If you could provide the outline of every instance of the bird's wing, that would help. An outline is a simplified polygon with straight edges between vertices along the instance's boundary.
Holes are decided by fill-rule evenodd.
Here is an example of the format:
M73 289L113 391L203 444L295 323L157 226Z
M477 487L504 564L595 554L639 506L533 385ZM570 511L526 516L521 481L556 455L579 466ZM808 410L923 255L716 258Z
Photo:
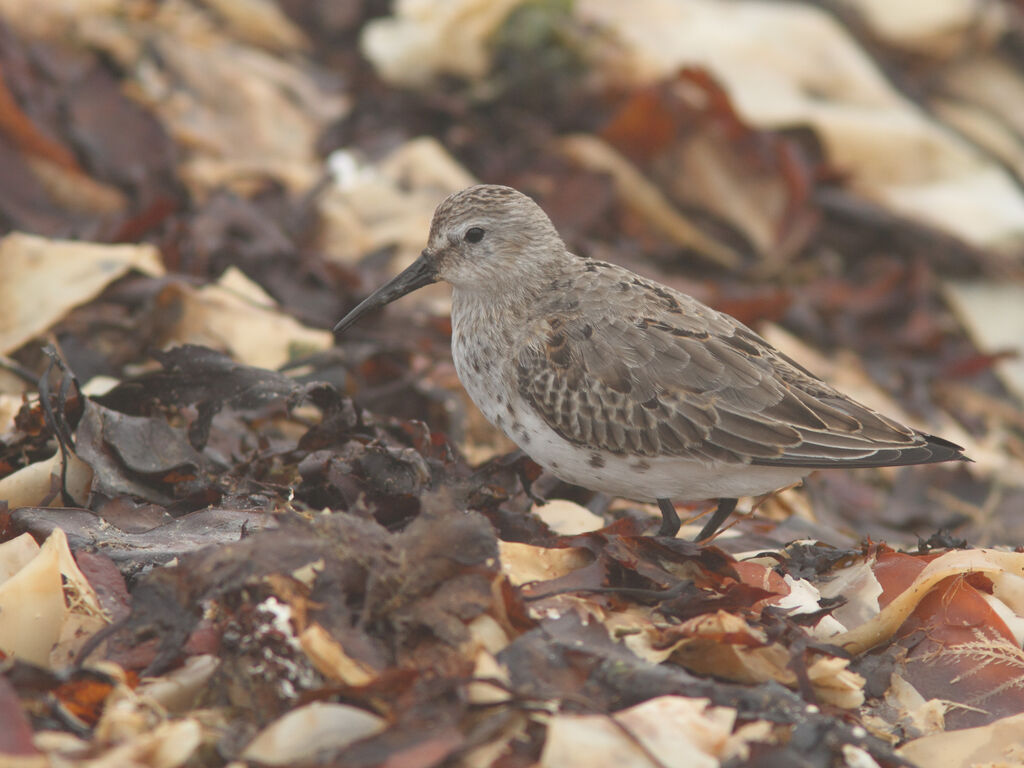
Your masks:
M959 447L908 428L850 399L793 362L744 325L686 295L641 278L615 266L589 261L534 321L515 358L519 393L551 427L567 441L624 455L653 456L684 456L701 460L813 468L837 466L877 466L942 461L961 456Z

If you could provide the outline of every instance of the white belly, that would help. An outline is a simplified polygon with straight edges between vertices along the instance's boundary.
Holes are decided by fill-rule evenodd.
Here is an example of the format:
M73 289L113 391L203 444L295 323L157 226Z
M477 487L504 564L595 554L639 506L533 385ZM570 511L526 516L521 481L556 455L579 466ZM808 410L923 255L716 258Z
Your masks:
M654 501L658 499L695 500L760 495L794 483L809 472L798 468L775 468L740 464L710 463L673 456L663 457L621 456L586 449L564 440L530 410L521 411L519 421L522 429L518 431L504 430L531 458L565 481L612 495L642 501Z

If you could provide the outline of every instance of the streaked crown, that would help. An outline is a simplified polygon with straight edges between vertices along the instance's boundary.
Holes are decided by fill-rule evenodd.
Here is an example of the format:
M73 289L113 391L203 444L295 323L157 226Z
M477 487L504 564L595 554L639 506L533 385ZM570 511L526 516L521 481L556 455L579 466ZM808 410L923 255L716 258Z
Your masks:
M427 251L434 260L438 275L459 289L490 292L509 289L516 283L532 283L571 257L565 251L565 246L547 215L532 199L510 187L495 185L477 185L460 191L448 197L436 208L431 225Z

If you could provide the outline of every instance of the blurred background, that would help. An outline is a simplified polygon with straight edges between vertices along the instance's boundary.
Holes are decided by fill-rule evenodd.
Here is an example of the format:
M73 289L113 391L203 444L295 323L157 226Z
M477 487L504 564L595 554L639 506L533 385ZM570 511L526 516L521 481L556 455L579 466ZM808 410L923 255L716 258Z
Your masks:
M477 414L458 384L448 353L447 289L440 285L408 297L335 341L328 329L359 299L410 262L424 245L432 210L445 195L476 182L510 184L538 199L574 251L625 265L732 314L846 393L898 419L966 446L974 465L819 474L760 511L860 536L912 542L946 528L975 544L1024 544L1024 61L1024 7L1014 2L836 0L822 3L690 0L142 0L0 0L0 434L5 433L47 364L39 348L49 340L82 382L116 380L152 367L151 351L183 343L205 344L243 363L333 382L381 417L422 420L449 437L473 466L514 448ZM623 505L549 483L546 490L578 499L603 515L625 514Z

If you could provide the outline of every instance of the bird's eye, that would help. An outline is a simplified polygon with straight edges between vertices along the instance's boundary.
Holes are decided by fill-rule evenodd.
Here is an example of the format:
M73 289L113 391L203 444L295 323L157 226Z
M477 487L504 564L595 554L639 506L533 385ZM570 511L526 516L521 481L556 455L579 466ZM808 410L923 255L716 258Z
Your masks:
M483 238L485 233L483 229L479 227L472 227L465 232L465 240L470 243L479 243Z

